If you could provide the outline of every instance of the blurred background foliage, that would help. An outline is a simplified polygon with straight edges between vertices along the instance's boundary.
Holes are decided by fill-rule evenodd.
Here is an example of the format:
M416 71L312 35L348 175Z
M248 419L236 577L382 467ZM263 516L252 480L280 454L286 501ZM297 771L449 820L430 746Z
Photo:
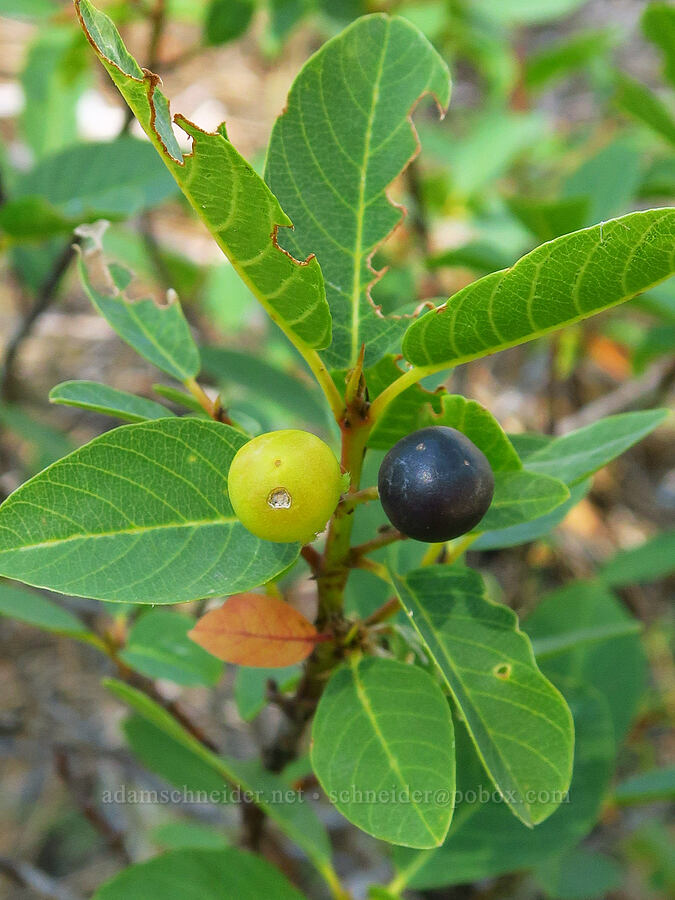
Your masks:
M630 0L166 0L99 3L114 18L136 58L161 75L175 108L208 129L226 119L232 143L262 171L266 141L295 73L318 46L363 12L390 10L411 19L446 57L454 77L452 108L442 123L426 100L414 114L423 152L390 191L409 215L375 257L374 267L389 269L372 291L385 312L413 308L423 299L446 297L478 276L503 268L540 242L629 211L672 203L675 197L675 14L670 3ZM271 325L194 217L83 41L70 3L57 0L0 0L0 499L42 467L116 422L85 411L48 406L49 388L71 378L96 380L155 399L165 397L178 413L188 404L121 343L89 306L73 273L72 230L79 223L108 218L105 250L134 269L146 293L176 289L202 347L205 372L236 419L254 433L280 427L305 427L331 437L328 413L295 351ZM629 733L599 824L582 846L523 874L424 895L438 897L667 897L675 892L675 866L664 798L672 795L672 778L655 788L642 773L667 765L674 757L675 672L671 652L675 501L674 425L665 426L597 475L589 492L550 534L511 549L479 549L476 557L499 598L531 618L530 631L593 610L598 625L630 613L642 622L642 638L623 637L609 658L595 652L573 662L637 715L618 729ZM121 860L173 846L218 846L232 811L201 807L91 807L92 786L162 783L133 760L120 742L117 709L97 685L105 666L86 642L75 643L5 620L0 635L2 797L0 817L0 898L32 899L55 878L81 896L118 868ZM670 281L613 313L453 372L452 388L486 404L508 431L564 432L612 413L672 402L675 373L675 285ZM203 721L227 728L231 745L245 752L271 730L275 711L262 715L266 674L244 669L207 690L220 672L185 677L143 657L143 641L127 648L133 668L160 681L170 697L184 695ZM388 866L376 843L352 835L332 819L328 824L361 866L345 880L362 897L366 884L385 879ZM131 611L75 599L67 604L86 621L105 618L113 631ZM365 572L349 581L352 609L380 589ZM10 859L28 859L43 887L18 886ZM295 683L297 670L278 679L281 691ZM27 621L45 625L39 607ZM177 622L175 640L184 640L185 623Z

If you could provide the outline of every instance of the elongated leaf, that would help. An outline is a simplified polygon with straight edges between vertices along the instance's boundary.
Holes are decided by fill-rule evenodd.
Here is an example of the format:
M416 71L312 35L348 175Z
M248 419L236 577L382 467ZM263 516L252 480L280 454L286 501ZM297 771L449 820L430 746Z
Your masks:
M567 501L570 495L569 490L563 482L549 476L522 470L515 471L499 471L495 473L495 489L492 503L487 513L474 530L479 532L500 530L520 525L539 518L555 509Z
M56 386L50 391L49 398L52 403L90 410L132 422L138 422L170 416L170 411L159 403L96 382L86 381L67 381Z
M212 685L220 678L223 668L219 661L188 639L188 632L194 625L194 618L165 610L152 610L139 618L132 627L120 657L126 665L151 678L166 678L183 685Z
M617 79L617 86L616 103L622 111L646 125L672 145L675 145L675 119L672 113L654 92L639 82L625 75L619 75Z
M154 844L163 850L184 849L219 849L229 844L227 837L220 831L213 827L190 821L173 821L158 826L152 829L151 838Z
M285 331L310 347L321 348L330 343L331 321L320 268L313 256L299 262L277 248L277 230L293 225L277 200L254 170L237 152L228 140L223 126L214 134L205 132L180 115L174 120L192 139L192 152L184 157L174 135L168 101L159 89L157 76L141 69L126 49L113 23L87 0L76 0L76 9L87 38L183 192L233 266L271 316Z
M639 622L627 619L622 621L620 620L584 627L575 628L571 631L533 639L531 642L533 651L538 663L557 655L566 653L589 644L594 644L640 633L642 629Z
M650 433L668 417L668 410L658 409L626 413L608 417L551 441L528 457L525 465L529 471L554 476L572 486L608 463Z
M152 859L131 866L112 878L96 891L93 900L147 900L151 897L170 896L208 900L222 900L225 896L245 900L258 900L265 895L280 900L302 900L302 896L277 869L260 857L230 847L221 849L182 849L170 851Z
M626 805L640 803L646 803L660 800L675 799L675 766L671 766L660 769L656 769L638 774L622 782L615 787L613 797L614 801L620 805Z
M387 450L403 437L413 431L423 427L428 416L427 406L439 413L441 398L438 392L432 392L417 384L408 388L396 397L377 421L369 437L368 446L373 449ZM387 355L365 372L366 382L370 396L375 397L403 374L392 355Z
M345 817L369 834L392 843L421 848L435 847L442 843L450 823L454 804L455 772L453 727L448 704L437 684L421 669L391 660L370 657L341 668L333 674L323 694L313 723L311 757L313 769L329 798Z
M449 76L446 64L416 27L402 19L376 15L361 18L319 50L305 65L291 88L286 109L273 128L268 154L266 180L293 220L294 231L279 235L281 245L297 256L316 252L326 280L326 293L333 316L333 343L324 356L331 369L349 368L355 364L361 345L365 343L367 364L372 364L395 344L403 329L402 320L380 317L369 298L368 287L377 277L370 265L371 255L401 220L401 210L390 203L385 190L419 149L410 120L411 111L421 96L431 91L443 109L449 102Z
M220 794L216 802L228 797L222 793L223 780L240 791L249 792L252 799L278 825L280 829L299 845L325 879L330 882L335 878L330 859L331 851L326 831L311 807L300 795L293 792L281 778L265 771L256 762L244 762L215 754L185 730L170 714L140 691L114 679L109 679L103 682L113 694L137 712L157 730L190 754L193 759L203 762L220 778ZM157 754L157 743L144 741L146 762L159 770L164 777L176 777L178 770L174 768L171 774L161 770L161 754ZM176 758L184 766L186 757L183 753ZM152 758L158 759L157 763L151 763Z
M167 304L161 307L151 299L129 300L125 293L133 277L130 271L118 265L107 267L103 261L98 225L90 229L84 226L77 231L84 237L84 249L78 260L80 276L86 292L95 307L121 338L142 356L162 371L183 382L198 374L200 367L199 353L176 295L172 291L167 297Z
M616 586L651 582L675 572L675 529L656 535L637 547L617 553L600 569L599 576L607 585Z
M568 796L553 815L534 829L529 829L516 819L485 777L463 727L457 727L458 767L458 797L462 799L444 846L430 853L416 854L395 847L394 856L399 873L398 884L420 889L472 882L529 867L579 842L596 823L611 776L615 753L611 721L604 698L589 685L583 687L567 682L564 687L565 697L574 716L575 744L574 771Z
M541 658L541 670L557 684L569 677L594 686L606 699L614 726L617 741L621 740L629 727L645 689L647 666L645 654L635 621L606 586L596 582L574 582L544 597L533 613L524 620L523 627L535 645L551 646L558 642L558 652L548 655L544 653ZM608 630L604 640L578 641L564 651L560 645L582 630Z
M17 182L16 197L40 195L68 219L79 218L80 222L95 218L122 219L157 205L176 193L175 183L160 163L147 142L129 137L122 137L112 142L79 144L65 149L44 159Z
M572 769L574 733L570 712L561 694L538 670L528 637L519 631L517 618L511 609L488 600L482 578L472 570L446 566L415 570L402 578L394 577L395 588L411 622L428 648L456 702L487 772L515 815L529 826L540 823L554 812L569 786Z
M310 655L319 639L316 628L299 612L283 601L269 595L253 593L243 593L229 597L223 606L209 611L199 619L188 635L191 639L219 659L232 663L253 666L282 668L300 662Z
M663 54L665 73L671 84L675 86L675 10L671 4L666 2L650 2L645 10L642 19L642 26L645 36L659 47Z
M519 220L540 242L549 241L563 235L575 231L584 226L587 220L589 202L587 197L574 197L564 198L554 201L544 201L521 197L513 197L507 202L511 211Z
M591 484L589 480L580 482L571 489L569 499L548 513L521 524L499 529L482 532L472 546L476 549L487 550L515 546L537 540L545 536L564 520L569 511L583 499L590 489Z
M590 900L607 898L615 891L620 889L623 882L623 874L621 865L611 857L581 847L577 847L542 862L534 872L535 879L545 892L545 896L554 900Z
M246 438L234 429L209 420L171 418L121 427L98 438L43 471L14 492L0 508L0 574L61 592L107 600L146 603L173 603L201 597L227 594L259 585L283 571L297 556L298 545L263 542L254 537L236 520L227 495L227 475L230 462Z
M427 366L456 365L532 339L566 325L572 324L628 299L675 273L675 209L657 209L628 215L557 239L539 247L521 259L511 268L485 277L461 290L436 311L429 312L410 326L403 339L403 353L414 365Z
M0 582L0 614L37 627L56 633L78 638L89 638L92 634L77 617L48 599L35 592L4 582Z
M43 197L30 195L6 201L0 208L0 234L15 243L41 241L59 235L69 235L84 220L89 221L88 217L66 217Z

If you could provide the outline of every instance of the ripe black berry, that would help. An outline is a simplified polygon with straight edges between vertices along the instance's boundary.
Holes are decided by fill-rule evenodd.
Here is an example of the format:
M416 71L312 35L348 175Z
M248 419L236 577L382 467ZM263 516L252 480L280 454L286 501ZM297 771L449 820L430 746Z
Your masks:
M450 427L437 426L420 429L398 441L385 457L379 470L378 485L381 503L390 522L404 534L419 541L438 542L455 538L473 529L487 512L493 497L494 477L487 458L465 435Z

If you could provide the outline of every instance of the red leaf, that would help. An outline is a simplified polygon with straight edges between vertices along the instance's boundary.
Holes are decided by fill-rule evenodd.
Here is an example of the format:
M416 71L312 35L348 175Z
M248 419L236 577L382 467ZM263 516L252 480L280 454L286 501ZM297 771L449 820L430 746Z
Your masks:
M304 660L313 650L316 643L324 639L304 616L286 603L274 597L255 593L243 593L229 597L224 605L205 614L188 634L190 638L210 653L224 661L254 667L284 667Z

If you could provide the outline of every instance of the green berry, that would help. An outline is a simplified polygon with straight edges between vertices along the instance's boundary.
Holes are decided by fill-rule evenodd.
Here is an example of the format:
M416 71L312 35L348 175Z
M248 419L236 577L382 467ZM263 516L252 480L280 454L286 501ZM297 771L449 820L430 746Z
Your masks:
M255 437L241 448L234 457L228 475L229 497L236 515L247 529L261 539L276 542L310 542L324 529L338 502L343 488L343 481L338 461L329 446L313 434L298 430L280 430Z

